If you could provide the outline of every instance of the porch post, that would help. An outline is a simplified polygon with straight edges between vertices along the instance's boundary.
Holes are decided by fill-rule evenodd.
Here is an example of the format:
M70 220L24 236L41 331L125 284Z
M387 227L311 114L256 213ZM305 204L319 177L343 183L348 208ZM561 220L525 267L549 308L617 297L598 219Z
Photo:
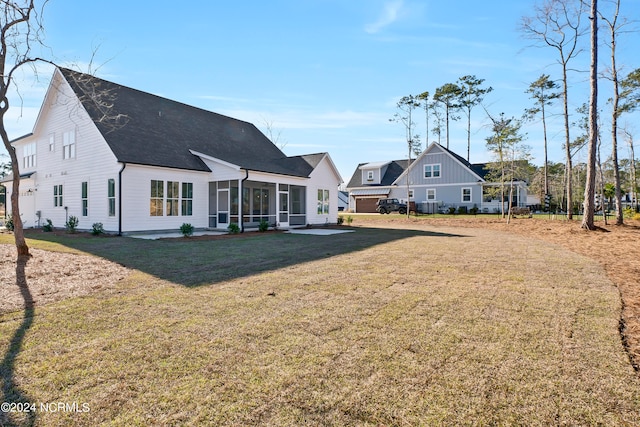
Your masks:
M243 206L243 183L249 178L249 173L248 168L245 172L245 177L238 180L239 184L238 189L238 210L239 220L241 233L244 233L244 229Z

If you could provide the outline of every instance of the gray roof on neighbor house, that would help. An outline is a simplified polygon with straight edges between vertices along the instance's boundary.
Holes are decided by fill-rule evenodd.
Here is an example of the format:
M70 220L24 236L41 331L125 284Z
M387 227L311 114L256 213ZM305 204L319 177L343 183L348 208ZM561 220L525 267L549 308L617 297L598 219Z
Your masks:
M381 180L380 184L371 184L363 183L362 180L363 173L362 172L361 167L371 163L362 163L358 165L351 178L346 188L364 187L389 186L402 174L407 167L408 163L408 160L396 160L388 162L384 162L384 164L388 163L388 165L384 175ZM378 162L378 163L383 164L382 162Z
M201 171L210 170L198 156L191 154L190 150L216 158L248 170L295 176L308 177L324 153L306 156L288 157L251 123L239 120L127 87L68 69L60 68L61 72L79 99L119 162Z
M456 153L443 146L438 144L440 148L447 152L455 158L461 163L471 170L483 179L488 172L486 169L486 163L471 164L471 163Z

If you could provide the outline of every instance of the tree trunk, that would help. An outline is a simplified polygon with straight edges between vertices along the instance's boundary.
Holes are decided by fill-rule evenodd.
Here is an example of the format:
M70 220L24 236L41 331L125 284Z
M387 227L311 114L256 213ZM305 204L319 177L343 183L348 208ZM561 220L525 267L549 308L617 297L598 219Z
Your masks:
M597 121L597 94L598 90L597 79L597 0L591 0L591 55L590 78L589 131L588 157L587 164L587 171L584 201L584 213L581 227L588 230L594 230L595 226L594 222L595 186L596 171L595 168L597 149L598 124Z
M618 146L617 135L618 131L619 101L619 85L616 64L616 32L617 10L616 15L613 21L613 25L610 25L611 43L611 68L613 86L612 113L612 124L611 128L612 140L612 160L614 172L615 202L616 200L616 225L623 225L624 221L623 216L621 191L620 172L618 157Z
M564 116L565 138L565 147L566 163L565 167L566 183L566 199L567 219L572 221L573 217L572 194L573 189L571 175L572 177L572 163L570 141L570 131L568 107L568 90L567 71L566 64L563 68L563 100Z
M0 123L2 123L0 130L0 135L3 141L5 147L9 154L11 161L13 178L12 183L12 192L10 197L11 203L11 213L14 226L14 238L18 256L30 256L29 249L24 237L23 225L21 219L19 207L19 190L20 180L19 163L14 149L10 144L8 136L4 127L4 117L5 113L8 108L8 100L5 95L2 105L4 110L0 112Z

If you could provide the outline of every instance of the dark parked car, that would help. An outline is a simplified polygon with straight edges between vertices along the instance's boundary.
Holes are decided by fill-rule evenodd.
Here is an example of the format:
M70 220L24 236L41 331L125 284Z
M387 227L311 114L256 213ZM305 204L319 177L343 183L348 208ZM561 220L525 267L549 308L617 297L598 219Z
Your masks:
M376 208L377 212L381 214L386 214L397 211L401 214L406 214L407 210L407 205L403 203L400 203L398 199L392 198L390 199L381 199L377 201Z

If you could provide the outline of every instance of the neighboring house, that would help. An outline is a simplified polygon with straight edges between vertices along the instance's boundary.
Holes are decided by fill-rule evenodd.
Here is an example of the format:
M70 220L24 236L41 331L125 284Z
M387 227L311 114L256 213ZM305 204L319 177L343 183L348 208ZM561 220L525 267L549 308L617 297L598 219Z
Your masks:
M339 191L338 194L338 209L340 212L345 211L348 209L349 205L349 196L348 192L344 191Z
M60 67L55 71L32 133L12 141L21 166L20 207L25 227L36 227L51 219L55 227L63 227L69 216L77 216L80 229L91 229L93 223L101 222L106 231L121 233L178 229L182 223L190 223L197 229L226 229L232 223L253 228L263 220L283 228L337 222L338 188L342 180L329 155L325 153L288 157L252 124L187 105ZM2 180L11 193L10 176Z
M350 209L355 212L375 212L375 202L381 198L396 198L404 202L414 202L419 212L430 213L438 211L446 212L450 207L457 209L461 207L468 210L475 207L481 212L496 212L500 210L500 196L495 191L499 184L485 181L487 172L484 164L471 164L460 156L436 143L432 143L407 169L408 160L359 164L347 187L350 197ZM525 182L517 180L514 184L514 194L513 205L524 207L527 202L527 187ZM410 194L407 201L407 189Z
M381 198L388 198L392 190L397 190L396 181L407 167L408 160L397 160L395 161L365 163L359 164L347 186L347 190L349 194L349 209L353 212L376 212L376 202ZM404 195L404 200L406 200L406 191Z

